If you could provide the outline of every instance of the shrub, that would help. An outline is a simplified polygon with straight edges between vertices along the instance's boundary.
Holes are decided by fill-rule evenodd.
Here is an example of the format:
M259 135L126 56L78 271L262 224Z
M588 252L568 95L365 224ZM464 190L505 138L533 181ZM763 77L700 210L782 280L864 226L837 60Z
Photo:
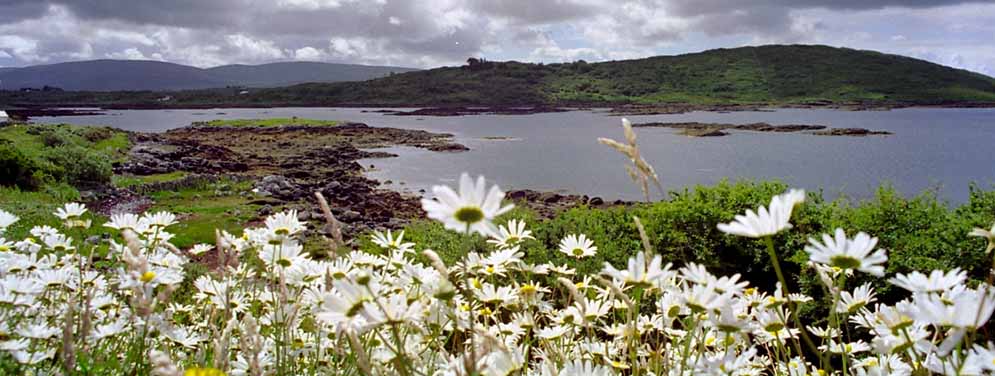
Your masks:
M75 186L84 187L109 183L113 172L111 160L106 155L78 146L63 146L52 149L46 156L47 160L53 164L57 170L52 172L57 177Z
M87 141L94 143L102 141L109 139L114 136L114 132L111 128L105 127L84 127L78 131L81 137L82 137Z
M60 129L50 129L42 131L41 136L43 144L47 147L52 148L63 146L71 144L70 138L68 134Z
M27 190L35 190L40 186L43 180L43 175L39 170L35 162L25 155L12 144L6 141L0 140L0 185L7 186L12 186Z

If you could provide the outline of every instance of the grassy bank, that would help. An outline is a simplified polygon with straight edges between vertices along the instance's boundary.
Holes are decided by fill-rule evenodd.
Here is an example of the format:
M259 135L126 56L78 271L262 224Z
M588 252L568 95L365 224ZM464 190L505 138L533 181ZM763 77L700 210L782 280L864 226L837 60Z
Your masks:
M57 226L59 221L50 214L65 203L81 200L80 190L110 186L121 188L133 188L183 180L191 175L182 171L142 176L115 175L111 167L113 163L124 161L130 144L127 133L109 128L65 125L18 125L0 128L0 168L6 173L0 174L0 208L18 214L22 219L5 232L6 238L21 238L27 236L30 229L39 225ZM183 221L181 233L173 240L177 246L188 247L198 243L211 243L215 241L214 228L233 231L256 219L257 206L248 204L252 199L250 182L222 179L218 181L199 182L174 189L146 192L152 201L149 211L167 211L177 214ZM86 237L103 234L101 225L107 221L106 217L95 214L91 228L72 235ZM274 119L263 123L280 124L289 119Z
M326 126L335 126L339 124L339 121L331 120L321 120L292 117L290 118L245 119L216 120L200 123L195 123L195 125L214 127L270 127L293 126L313 126L317 127Z

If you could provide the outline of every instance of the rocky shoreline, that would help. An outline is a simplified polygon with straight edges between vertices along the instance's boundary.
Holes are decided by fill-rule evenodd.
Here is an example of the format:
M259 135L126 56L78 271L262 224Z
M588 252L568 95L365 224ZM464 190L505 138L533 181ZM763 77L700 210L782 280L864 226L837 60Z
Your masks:
M127 162L115 167L115 173L139 176L177 172L211 176L232 175L253 181L254 191L261 198L251 203L261 206L260 217L278 207L299 209L302 219L319 218L313 194L320 191L333 207L334 213L352 234L372 228L401 226L411 219L422 215L417 199L378 187L381 183L363 176L363 167L358 163L359 159L396 157L389 153L365 150L397 145L411 146L441 152L456 152L468 150L465 146L452 142L452 135L405 129L371 127L360 123L346 123L335 126L321 126L291 125L275 127L215 127L199 124L155 134L136 133L132 135L133 146Z
M659 122L633 124L632 126L638 128L649 128L653 127L678 129L682 135L694 137L718 137L730 135L726 130L738 130L774 133L792 133L799 132L807 134L823 136L851 136L856 137L878 135L891 135L891 132L870 130L862 128L833 128L823 125L789 124L785 125L773 125L768 123L734 124L717 123L683 122L667 123Z
M321 216L313 194L320 191L328 201L337 219L342 222L347 237L357 236L370 229L402 227L411 220L424 217L418 197L382 188L380 182L363 176L364 168L358 161L362 159L397 157L393 154L374 150L385 146L404 145L440 152L461 152L469 149L452 141L452 135L405 129L372 127L359 123L346 123L334 126L289 125L276 127L222 127L197 124L161 133L134 133L130 135L133 145L126 161L115 166L115 173L130 176L144 176L181 172L187 174L185 178L174 181L142 185L125 189L111 189L93 194L91 205L96 211L106 213L144 210L152 204L146 193L164 190L177 190L192 184L229 179L252 182L254 199L249 203L260 208L257 214L262 217L280 209L297 209L301 220L315 221L313 228L320 228ZM508 192L508 198L532 209L541 216L549 217L561 210L579 205L602 206L624 204L585 196L523 190Z

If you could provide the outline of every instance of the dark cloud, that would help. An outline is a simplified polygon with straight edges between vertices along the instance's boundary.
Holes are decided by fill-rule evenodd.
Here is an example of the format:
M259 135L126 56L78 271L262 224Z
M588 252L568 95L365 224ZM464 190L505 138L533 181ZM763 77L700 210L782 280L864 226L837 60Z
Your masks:
M130 0L49 0L53 3L65 6L82 19L89 20L117 20L141 24L204 28L237 26L241 17L235 16L240 12L253 9L250 3L244 0L167 0L142 1Z
M40 1L0 0L0 24L8 23L26 19L37 18L45 14L48 6L45 2Z
M707 47L732 46L753 42L794 42L843 43L854 35L825 40L811 36L850 33L848 29L828 31L826 20L810 15L825 12L844 15L893 7L910 10L995 1L881 0L154 0L0 0L0 65L20 65L94 58L156 59L203 66L231 63L257 63L291 59L424 66L458 63L473 55L524 60L615 59L650 55L666 46L700 40L702 35L725 43ZM961 23L963 17L950 17L948 21Z
M973 3L990 3L992 0L669 0L665 1L651 0L655 4L665 7L678 15L691 16L731 13L742 11L750 11L757 8L768 10L782 9L784 10L814 8L820 8L840 10L868 10L889 7L924 8Z
M598 13L602 8L590 2L570 0L544 0L540 1L520 0L475 0L469 2L471 8L491 16L508 18L517 21L531 23L552 23L587 17Z

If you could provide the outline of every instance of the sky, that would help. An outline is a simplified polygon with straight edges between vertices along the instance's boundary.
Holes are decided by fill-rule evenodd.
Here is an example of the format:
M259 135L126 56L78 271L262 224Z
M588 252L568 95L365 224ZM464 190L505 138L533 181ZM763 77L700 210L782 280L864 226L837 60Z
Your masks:
M919 0L387 0L0 0L0 68L104 58L158 60L203 67L231 64L256 64L279 61L318 61L426 68L462 64L470 57L552 63L582 59L591 62L696 52L714 48L767 44L821 44L896 53L995 76L995 1Z

